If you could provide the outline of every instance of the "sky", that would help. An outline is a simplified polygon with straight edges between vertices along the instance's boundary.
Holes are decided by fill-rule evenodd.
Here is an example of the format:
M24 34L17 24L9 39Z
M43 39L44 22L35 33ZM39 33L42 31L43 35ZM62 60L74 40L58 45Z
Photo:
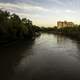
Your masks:
M0 8L6 10L11 11L9 12L18 14L21 18L27 18L31 20L32 20L34 25L49 27L52 27L56 25L57 21L65 21L63 20L71 21L77 24L80 24L80 0L0 0Z

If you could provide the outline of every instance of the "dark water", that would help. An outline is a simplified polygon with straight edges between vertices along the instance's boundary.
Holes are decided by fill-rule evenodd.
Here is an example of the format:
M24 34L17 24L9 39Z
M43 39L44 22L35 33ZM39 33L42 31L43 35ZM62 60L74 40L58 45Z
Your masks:
M0 70L1 78L0 80L80 80L80 46L79 42L75 41L72 40L65 37L58 36L56 35L47 34L43 34L34 41L30 41L27 43L26 41L22 42L14 43L14 45L8 47L2 48L0 48Z

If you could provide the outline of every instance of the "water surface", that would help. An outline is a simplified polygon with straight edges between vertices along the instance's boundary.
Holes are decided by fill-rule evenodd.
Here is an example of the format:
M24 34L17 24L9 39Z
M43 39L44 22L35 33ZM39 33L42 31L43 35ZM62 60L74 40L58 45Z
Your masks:
M1 53L0 60L1 68L0 68L3 80L34 80L80 80L80 46L79 42L72 40L68 38L56 35L48 34L43 34L39 37L35 39L37 40L30 42L21 42L16 44L16 42L13 46L2 48L0 48L0 55Z

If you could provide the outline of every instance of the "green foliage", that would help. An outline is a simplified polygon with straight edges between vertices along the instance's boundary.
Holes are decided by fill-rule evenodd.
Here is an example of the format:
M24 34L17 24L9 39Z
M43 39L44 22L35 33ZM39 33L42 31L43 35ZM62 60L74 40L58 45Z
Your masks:
M33 27L32 21L28 19L25 18L21 19L20 18L18 15L14 14L10 14L9 12L0 10L0 39L3 38L6 40L14 39L25 38L30 38L34 36L35 34L35 30L34 32L35 29Z
M58 29L56 29L56 33L59 34L67 36L75 39L80 40L80 26L78 24L77 26L71 27L66 27Z
M59 28L59 30L56 26L51 28L52 27L44 28L46 27L41 27L41 31L44 32L48 33L52 33L60 35L68 36L69 37L80 40L80 25L74 25L74 27L69 27Z

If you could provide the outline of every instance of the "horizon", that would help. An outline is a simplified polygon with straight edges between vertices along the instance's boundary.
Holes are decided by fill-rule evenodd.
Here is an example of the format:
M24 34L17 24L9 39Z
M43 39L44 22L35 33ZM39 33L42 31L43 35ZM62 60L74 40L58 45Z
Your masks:
M80 0L43 0L45 1L41 0L17 0L19 1L15 0L13 1L11 0L0 0L0 8L1 8L8 11L12 13L16 13L18 15L22 18L28 18L32 20L34 25L42 26L47 27L51 27L56 26L57 21L66 21L64 20L70 21L77 24L80 24L80 14L79 16L80 12L79 8L80 6Z

